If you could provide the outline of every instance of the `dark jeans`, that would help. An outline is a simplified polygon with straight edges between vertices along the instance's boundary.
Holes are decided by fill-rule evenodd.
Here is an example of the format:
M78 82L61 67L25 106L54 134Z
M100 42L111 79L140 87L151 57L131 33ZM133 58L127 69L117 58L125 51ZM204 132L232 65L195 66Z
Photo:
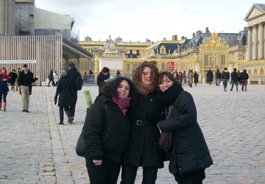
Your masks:
M2 103L2 96L3 98L3 102L6 103L7 92L0 92L0 103Z
M134 184L138 168L138 167L133 166L129 165L125 165L123 166L122 167L122 179L121 184ZM143 179L142 184L155 184L155 182L157 178L157 174L158 168L150 167L143 167Z
M115 163L111 161L105 160L103 160L102 164L99 166L94 165L92 159L88 158L86 158L86 165L90 181L90 184L116 184L117 182L120 170L120 165L119 163Z
M236 87L236 91L238 91L238 82L236 82L232 81L231 92L233 89L234 84Z
M70 107L70 111L71 117L74 117L75 115L75 110L77 99L77 91L74 91L73 100L72 101L72 105Z
M246 92L247 90L247 85L248 81L246 80L242 80L242 91L244 91L244 87Z
M69 107L59 107L59 112L60 122L63 122L64 120L64 110L68 118L71 117Z

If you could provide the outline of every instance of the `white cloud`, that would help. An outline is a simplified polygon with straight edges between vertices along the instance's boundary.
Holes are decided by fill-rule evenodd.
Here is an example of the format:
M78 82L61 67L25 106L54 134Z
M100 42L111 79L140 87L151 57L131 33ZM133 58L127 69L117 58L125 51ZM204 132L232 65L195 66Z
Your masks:
M172 35L177 34L179 37L184 36L190 38L193 32L200 30L204 31L207 26L211 31L222 32L237 32L243 29L246 24L243 19L253 4L252 0L229 0L225 1L221 0L205 0L203 1L193 0L133 0L50 0L36 0L36 7L72 16L75 20L75 27L80 30L80 39L83 40L85 36L89 36L96 40L105 40L111 34L113 39L119 36L125 41L145 41L146 38L156 41L164 38L171 39Z

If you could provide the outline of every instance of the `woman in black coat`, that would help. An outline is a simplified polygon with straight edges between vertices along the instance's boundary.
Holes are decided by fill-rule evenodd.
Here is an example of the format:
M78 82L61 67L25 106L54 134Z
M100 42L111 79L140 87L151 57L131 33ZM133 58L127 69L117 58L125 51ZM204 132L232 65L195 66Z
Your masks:
M123 77L119 77L110 82L103 88L102 95L98 96L90 109L88 109L83 129L83 133L85 140L86 148L86 152L85 156L86 160L86 165L90 181L91 184L116 184L117 182L121 165L122 156L127 148L130 134L130 123L127 111L129 106L133 105L136 98L134 84L127 78Z
M155 64L146 62L144 62L134 71L133 78L134 83L138 91L137 100L137 104L129 110L131 125L131 134L130 139L127 150L124 157L122 171L122 184L130 184L134 183L137 172L139 166L143 167L143 184L154 184L156 180L158 168L163 168L163 162L161 150L159 148L158 143L158 139L160 134L157 126L157 122L161 119L161 114L162 110L161 106L157 102L157 93L156 89L157 85L158 70Z
M159 102L165 106L166 108L173 105L173 108L168 118L162 121L158 122L159 129L163 132L169 131L173 131L173 143L172 147L170 151L170 158L169 171L175 176L175 180L180 184L201 184L203 179L205 178L205 174L204 170L208 167L213 164L212 158L211 157L206 143L202 132L197 121L197 116L196 107L192 97L188 92L184 91L180 84L176 82L172 74L168 72L163 72L159 75L158 82L160 90L159 95Z
M67 72L63 70L61 73L60 79L59 80L57 84L57 87L54 99L54 102L56 105L58 96L59 94L59 102L58 100L59 112L60 122L57 124L63 125L64 117L64 110L68 118L68 122L71 124L73 122L73 118L71 117L70 108L70 107L72 103L73 97L74 92L73 89L71 82L68 78L68 76Z

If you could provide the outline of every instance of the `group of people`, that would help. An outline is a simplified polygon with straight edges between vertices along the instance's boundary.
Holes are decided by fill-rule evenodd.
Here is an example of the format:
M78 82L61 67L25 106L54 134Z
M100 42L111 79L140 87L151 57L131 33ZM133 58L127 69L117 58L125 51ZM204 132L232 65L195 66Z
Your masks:
M182 85L187 85L191 87L192 87L193 83L194 83L196 87L199 81L199 74L195 71L193 74L193 70L189 69L188 72L188 73L187 75L185 70L182 74L182 72L177 72L177 71L173 73L173 75L178 82Z
M121 168L121 184L134 184L136 177L138 168L143 167L143 184L155 184L157 177L158 169L164 167L164 161L169 159L169 172L172 173L176 181L181 184L189 183L196 184L201 184L205 177L205 169L211 166L213 162L204 137L197 121L196 107L191 94L183 90L182 86L170 72L163 72L159 73L156 64L151 62L143 62L140 66L136 68L132 76L132 81L125 77L120 76L108 81L109 77L109 69L104 67L98 76L99 94L90 109L87 110L84 127L82 132L85 138L86 150L86 166L91 184L113 184L117 183L119 174ZM171 149L167 152L161 150L158 143L160 132L172 131L173 133ZM168 110L171 105L173 108L170 114Z
M229 72L225 67L221 74L220 72L217 68L216 75L216 85L219 86L220 86L220 81L222 81L224 90L226 93L227 89L227 84L230 79L231 87L230 91L234 91L233 90L234 85L236 87L236 91L238 91L238 85L240 85L242 86L241 90L243 91L247 91L247 87L249 75L247 73L245 69L241 72L235 68L234 68L232 73L231 74L231 78Z
M7 103L7 96L9 91L8 84L9 82L11 85L11 91L15 91L14 85L16 85L16 90L17 92L19 88L19 92L22 98L22 112L28 112L29 106L29 96L31 95L32 89L32 83L39 79L37 77L33 77L33 73L29 70L27 64L23 64L23 69L21 72L19 67L17 72L14 68L9 74L7 74L7 70L4 68L1 69L0 76L0 110L6 111Z

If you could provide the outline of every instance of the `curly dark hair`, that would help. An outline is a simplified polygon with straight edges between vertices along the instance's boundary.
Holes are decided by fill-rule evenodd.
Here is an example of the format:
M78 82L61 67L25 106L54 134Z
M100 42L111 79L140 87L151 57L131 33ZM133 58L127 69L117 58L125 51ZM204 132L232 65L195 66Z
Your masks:
M125 77L118 77L113 80L107 83L105 87L103 88L102 93L103 95L109 99L112 99L112 97L118 97L117 89L119 88L121 82L124 81L128 82L128 83L130 87L129 97L131 97L131 105L135 105L136 103L136 90L135 86L131 80Z
M154 90L157 86L157 80L159 73L158 69L155 62L154 61L148 62L149 61L144 61L143 63L134 70L132 77L132 79L136 87L139 88L140 85L142 85L142 74L145 67L149 67L151 70L152 82L151 86Z

